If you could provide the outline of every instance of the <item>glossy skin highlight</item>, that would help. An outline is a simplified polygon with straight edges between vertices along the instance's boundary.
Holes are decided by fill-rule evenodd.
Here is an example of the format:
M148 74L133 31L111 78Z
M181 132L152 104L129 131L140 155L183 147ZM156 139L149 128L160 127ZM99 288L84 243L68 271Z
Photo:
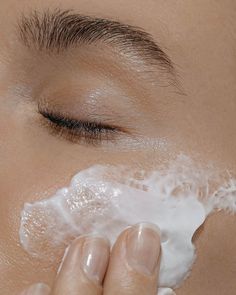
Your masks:
M28 256L20 247L18 234L20 219L20 213L25 202L32 202L50 196L59 188L67 185L73 174L94 164L126 164L148 170L164 162L168 162L181 152L193 157L202 163L213 162L217 169L229 170L235 176L236 138L235 112L236 108L235 95L236 91L235 36L235 1L179 1L175 3L171 1L88 1L39 1L28 1L2 0L0 6L0 97L1 101L0 108L0 214L1 218L0 229L1 234L0 249L0 289L9 294L16 294L28 285L41 281L51 285L56 273L58 265L49 268ZM114 53L102 47L86 50L82 47L65 57L50 60L38 55L30 55L16 37L16 23L21 13L34 9L41 10L58 7L62 9L72 9L79 13L118 20L122 22L141 27L152 35L176 65L184 95L178 94L174 87L150 86L141 78L136 82L136 76L123 68ZM190 294L232 294L235 290L235 262L236 237L232 234L235 230L235 217L221 213L211 217L206 223L200 235L196 236L197 242L198 259L191 276L176 293L181 295ZM89 115L95 105L97 113L107 118L108 112L117 123L135 130L141 143L151 141L155 143L140 149L131 141L121 138L117 139L117 144L108 143L100 147L89 145L73 144L67 140L54 135L40 123L42 119L37 110L37 103L29 97L33 93L38 100L38 90L49 99L50 104L78 116ZM101 58L105 49L106 59Z

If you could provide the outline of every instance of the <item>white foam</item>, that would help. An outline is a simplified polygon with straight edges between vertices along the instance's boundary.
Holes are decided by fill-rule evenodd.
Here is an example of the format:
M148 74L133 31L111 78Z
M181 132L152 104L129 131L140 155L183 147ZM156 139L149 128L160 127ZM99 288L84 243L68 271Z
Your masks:
M214 184L211 188L209 183L212 177L210 170L193 169L193 164L189 159L181 157L176 163L166 169L155 171L147 175L141 171L130 171L127 167L95 166L80 172L74 176L68 188L64 188L58 191L51 198L39 201L32 204L25 204L21 217L20 237L21 243L25 250L35 257L53 262L64 250L74 238L86 233L97 233L105 235L113 244L117 237L127 226L140 222L151 222L158 225L162 233L162 254L159 281L160 294L174 294L170 288L176 288L188 276L195 258L195 248L192 242L192 238L195 232L201 225L209 213L216 209L226 209L236 213L236 182L231 179L225 186L214 188L219 179L214 176Z

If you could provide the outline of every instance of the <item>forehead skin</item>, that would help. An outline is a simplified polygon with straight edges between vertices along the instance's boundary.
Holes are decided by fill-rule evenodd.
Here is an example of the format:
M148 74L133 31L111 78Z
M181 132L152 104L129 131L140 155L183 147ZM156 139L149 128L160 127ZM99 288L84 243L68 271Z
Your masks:
M5 94L7 84L3 83L4 67L8 58L8 53L17 43L15 35L15 23L21 13L34 9L63 8L72 9L81 14L114 19L132 25L141 27L152 35L170 57L177 68L185 96L181 98L176 93L176 103L173 95L173 124L179 127L175 137L170 133L176 144L171 153L183 151L190 155L198 154L202 162L213 161L220 167L229 169L236 175L236 126L235 122L236 104L236 2L232 0L221 1L205 0L193 1L181 0L177 1L165 0L118 0L114 1L108 0L76 0L59 1L41 0L0 0L0 98ZM1 218L0 227L1 236L0 243L0 290L4 290L6 294L15 294L29 284L41 281L51 284L55 275L57 266L49 267L42 265L28 257L19 246L18 233L20 212L24 202L32 202L31 195L36 200L43 196L48 196L58 188L65 185L76 171L98 162L111 163L126 163L130 158L130 153L113 155L113 153L100 154L96 151L82 147L79 151L74 147L61 155L60 150L55 145L53 157L43 141L39 143L32 134L31 139L26 131L21 131L20 126L25 118L18 113L16 118L6 113L8 108L1 104L0 111L0 214ZM232 295L236 290L235 271L236 260L235 255L236 246L235 227L235 216L217 214L207 220L203 232L196 236L198 259L191 276L177 292L178 295L197 294L211 295L216 294ZM137 153L133 159L140 162L147 157Z

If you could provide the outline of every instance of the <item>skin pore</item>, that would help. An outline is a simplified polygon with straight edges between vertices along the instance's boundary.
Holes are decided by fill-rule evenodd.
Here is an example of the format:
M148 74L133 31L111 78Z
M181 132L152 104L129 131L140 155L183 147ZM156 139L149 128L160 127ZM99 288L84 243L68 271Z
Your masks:
M2 0L0 4L0 152L0 220L0 289L7 294L16 294L29 285L40 281L52 285L58 265L50 267L28 256L20 246L18 233L20 220L20 213L25 202L31 202L50 196L59 188L67 185L76 172L95 164L124 164L148 170L163 163L168 163L180 153L188 155L201 163L213 163L217 169L229 170L232 175L236 174L235 158L236 154L235 94L236 90L235 35L236 5L234 1L168 1L161 0L97 1L70 0L64 1ZM152 35L153 39L171 60L175 69L163 67L164 64L147 61L138 54L133 52L137 45L134 41L130 49L124 53L117 46L99 41L95 44L80 44L57 53L25 44L19 34L19 23L22 15L32 17L32 11L38 11L39 15L49 11L55 12L60 7L60 11L71 10L76 14L116 21L133 26L137 26ZM209 218L195 237L198 257L190 278L175 292L180 295L194 294L233 294L236 288L235 275L236 257L235 216L219 213ZM58 113L60 118L70 117L80 122L96 122L95 131L90 137L80 130L76 135L65 128L58 129L52 121L58 120ZM102 135L95 133L102 129Z

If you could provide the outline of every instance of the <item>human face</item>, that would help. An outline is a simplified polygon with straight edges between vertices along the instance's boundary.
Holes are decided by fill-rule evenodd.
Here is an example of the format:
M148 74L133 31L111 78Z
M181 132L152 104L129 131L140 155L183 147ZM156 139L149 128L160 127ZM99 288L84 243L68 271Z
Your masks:
M181 152L203 163L211 162L219 169L228 169L235 175L236 127L235 120L236 102L235 98L236 88L235 38L234 31L236 17L235 12L236 4L231 1L173 1L133 0L126 1L70 0L64 1L2 0L0 6L0 94L1 100L0 115L0 159L1 167L0 202L1 230L0 253L0 288L9 294L15 294L27 285L39 281L51 284L56 273L57 265L49 267L31 258L24 252L19 244L18 234L21 210L25 202L31 202L51 195L57 189L67 184L74 173L94 164L124 164L148 170L173 159ZM101 40L89 45L81 44L64 49L58 53L40 49L28 32L23 30L28 40L19 37L19 24L23 12L27 18L32 10L41 13L48 10L53 11L59 7L61 11L72 9L73 13L111 20L139 27L153 36L161 51L161 58L154 60L143 58L144 48L132 40L124 53L117 44L107 44ZM236 237L231 235L235 230L235 217L222 214L211 217L206 223L204 231L197 241L199 257L191 277L176 294L232 294L236 287L233 270L235 262ZM59 113L81 121L97 122L95 130L102 130L102 135L95 132L86 133L80 129L79 136L64 129L52 128L47 119L49 112Z

